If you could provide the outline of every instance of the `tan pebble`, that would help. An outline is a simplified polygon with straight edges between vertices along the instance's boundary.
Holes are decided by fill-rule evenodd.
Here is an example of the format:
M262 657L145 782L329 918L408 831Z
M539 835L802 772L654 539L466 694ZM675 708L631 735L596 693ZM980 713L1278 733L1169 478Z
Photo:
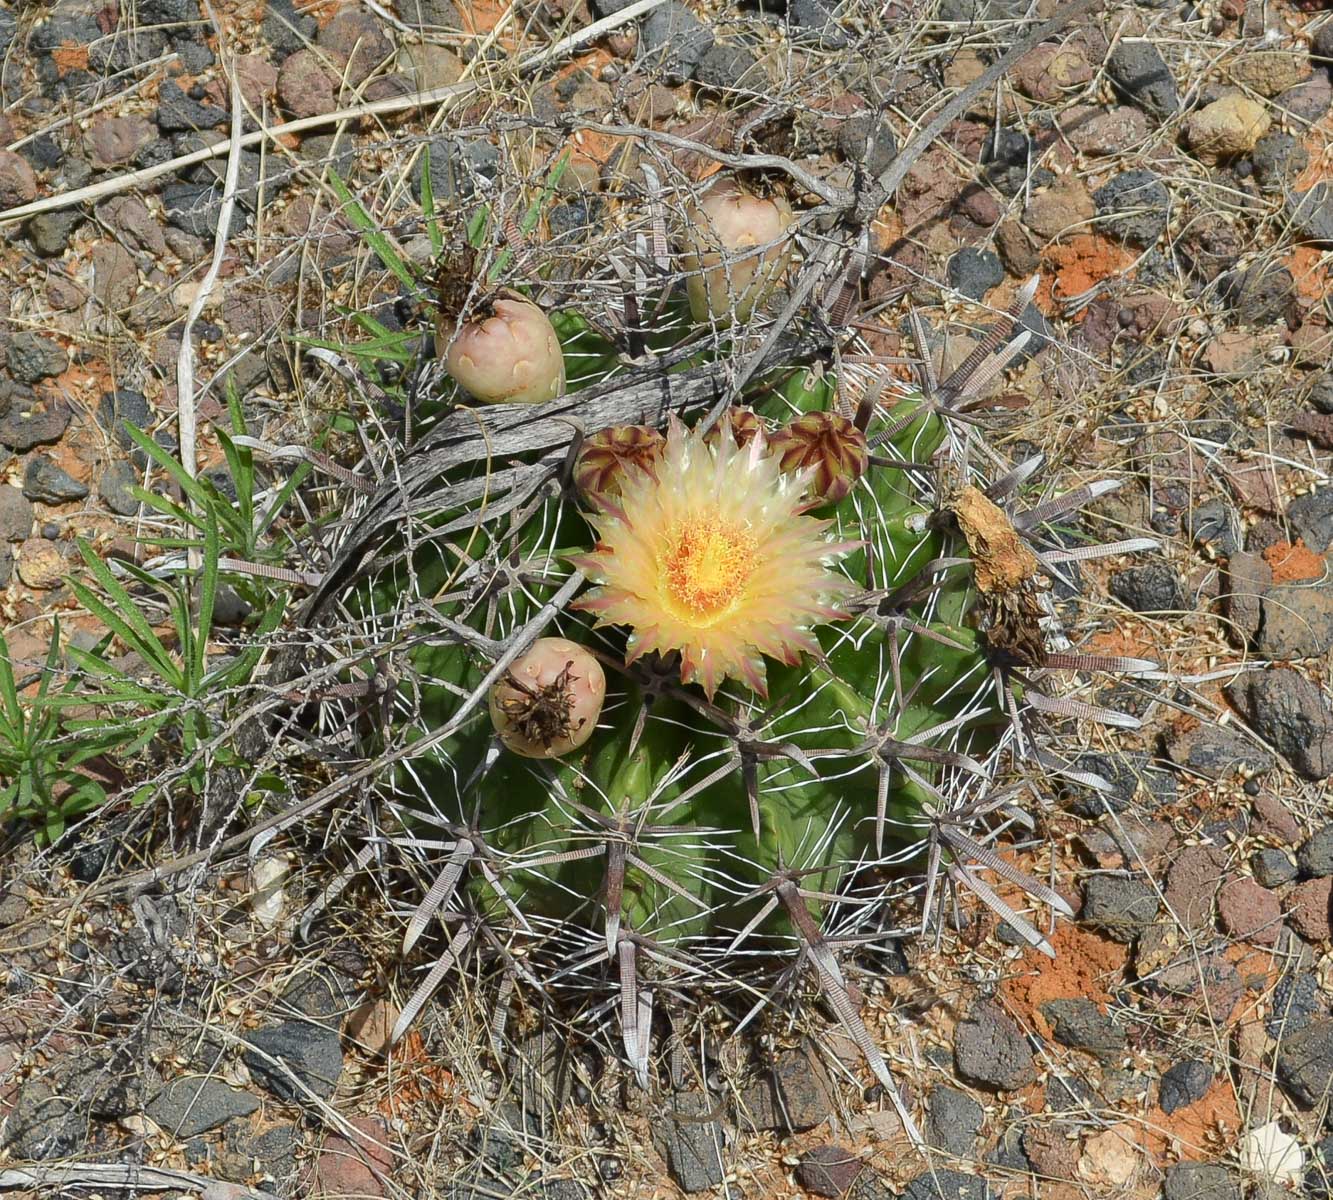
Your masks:
M46 539L32 538L19 545L16 566L19 579L26 585L36 590L50 590L59 586L68 572L68 564L54 543Z

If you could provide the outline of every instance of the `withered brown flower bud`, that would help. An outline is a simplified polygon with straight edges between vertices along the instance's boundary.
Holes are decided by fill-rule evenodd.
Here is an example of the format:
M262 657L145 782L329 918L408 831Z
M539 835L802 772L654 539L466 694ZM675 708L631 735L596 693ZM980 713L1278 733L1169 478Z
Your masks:
M845 497L870 464L865 435L847 418L828 412L811 412L798 417L769 437L770 453L777 458L783 471L795 472L814 468L815 472L809 486L810 496L819 503L836 503Z
M580 494L590 503L619 496L622 481L628 468L635 467L652 472L666 443L663 436L655 427L641 426L610 426L585 439L576 459L573 473L574 483Z

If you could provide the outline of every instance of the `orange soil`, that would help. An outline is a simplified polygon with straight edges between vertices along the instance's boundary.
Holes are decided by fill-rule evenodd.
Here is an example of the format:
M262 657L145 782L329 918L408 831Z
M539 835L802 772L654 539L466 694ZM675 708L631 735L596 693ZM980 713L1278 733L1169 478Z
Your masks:
M1083 233L1049 246L1042 254L1043 272L1034 302L1047 315L1058 315L1059 301L1084 293L1095 284L1125 271L1133 260L1133 255L1110 239L1095 233Z
M89 51L87 46L69 45L62 45L54 50L51 56L62 75L67 71L73 69L87 70L89 63Z
M1084 998L1104 1003L1110 1000L1108 985L1125 967L1128 957L1127 947L1072 924L1058 926L1050 941L1056 955L1054 962L1035 949L1028 950L1019 961L1014 975L1004 981L1001 990L1019 1019L1030 1023L1043 1037L1051 1038L1052 1030L1040 1011L1041 1004L1054 999Z
M1145 1145L1154 1161L1161 1166L1172 1158L1184 1161L1212 1160L1231 1147L1241 1126L1241 1117L1234 1089L1229 1078L1224 1074L1219 1076L1201 1099L1168 1115L1155 1105L1149 1109L1143 1120Z
M1299 295L1316 305L1333 296L1333 263L1328 252L1312 245L1303 245L1295 248L1285 257L1284 262L1292 274Z
M1324 557L1307 548L1299 537L1294 545L1285 541L1275 543L1264 550L1262 556L1272 570L1274 583L1283 583L1299 580L1323 578L1327 566Z

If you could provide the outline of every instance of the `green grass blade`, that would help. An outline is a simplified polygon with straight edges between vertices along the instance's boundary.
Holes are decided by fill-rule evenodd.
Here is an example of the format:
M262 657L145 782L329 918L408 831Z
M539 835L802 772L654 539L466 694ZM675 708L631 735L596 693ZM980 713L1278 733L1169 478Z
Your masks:
M422 148L421 186L423 215L427 234L432 248L433 257L439 258L443 248L443 235L436 215L431 172L430 144L426 143Z
M329 170L330 183L351 223L363 234L367 243L380 261L400 282L413 291L418 290L418 283L414 274L364 207L352 194L336 171Z

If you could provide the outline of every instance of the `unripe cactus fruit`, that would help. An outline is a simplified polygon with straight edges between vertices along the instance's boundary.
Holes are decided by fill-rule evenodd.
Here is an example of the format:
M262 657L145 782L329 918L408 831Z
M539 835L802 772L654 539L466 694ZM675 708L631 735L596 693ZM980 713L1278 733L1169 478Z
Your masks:
M804 414L777 431L770 440L770 451L778 460L784 472L811 471L809 491L814 505L835 504L846 496L868 467L869 459L865 435L847 418L832 412L817 411Z
M779 193L767 199L753 194L728 177L714 183L688 211L680 261L688 274L686 284L693 319L721 324L746 320L772 288L792 254L790 230L794 218L790 207Z
M633 468L652 472L667 442L661 433L649 426L611 426L585 439L576 459L573 473L574 483L583 499L591 504L607 501L619 496L626 473Z
M490 718L502 742L514 752L528 758L551 758L567 754L586 743L595 730L606 692L606 681L600 662L585 648L561 637L538 638L530 648L516 659L489 691Z
M481 403L541 403L564 395L566 382L565 363L558 337L547 315L535 304L516 293L507 292L487 303L482 311L459 326L444 318L437 326L435 337L437 355L441 357L450 376L475 400Z

